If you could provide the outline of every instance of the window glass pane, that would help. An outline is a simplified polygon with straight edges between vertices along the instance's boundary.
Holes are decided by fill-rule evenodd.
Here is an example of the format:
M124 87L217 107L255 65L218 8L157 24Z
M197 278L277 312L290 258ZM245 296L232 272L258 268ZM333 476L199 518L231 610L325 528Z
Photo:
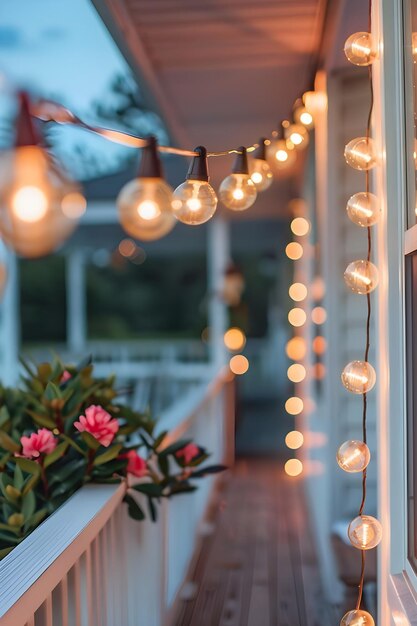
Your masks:
M410 2L404 4L405 69L406 84L405 95L406 121L407 177L409 182L407 192L408 199L407 216L408 229L414 226L417 222L416 186L417 180L416 176L417 174L417 0L410 0Z

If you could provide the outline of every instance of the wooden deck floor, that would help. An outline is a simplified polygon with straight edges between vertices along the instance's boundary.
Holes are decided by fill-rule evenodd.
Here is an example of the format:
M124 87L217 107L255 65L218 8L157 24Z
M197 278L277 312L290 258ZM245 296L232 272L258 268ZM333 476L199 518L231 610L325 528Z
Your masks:
M205 538L191 580L197 584L193 599L182 601L175 626L333 626L336 621L326 614L321 594L316 560L300 480L287 478L282 470L282 463L271 461L239 460L226 481L216 509L213 532Z

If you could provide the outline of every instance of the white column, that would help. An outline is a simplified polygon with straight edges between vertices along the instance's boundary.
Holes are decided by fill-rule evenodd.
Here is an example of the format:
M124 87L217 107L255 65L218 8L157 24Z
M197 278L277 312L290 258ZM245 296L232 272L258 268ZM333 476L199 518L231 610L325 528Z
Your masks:
M87 298L86 289L85 256L84 251L79 249L74 249L68 255L66 259L66 286L67 308L67 345L69 350L73 353L79 353L83 351L85 347L87 336Z
M208 323L210 335L209 345L210 349L210 361L217 366L224 365L226 358L226 352L223 339L227 326L227 307L222 297L222 292L225 272L230 261L230 231L229 224L224 218L216 217L210 221L208 230L207 253L207 261L209 296Z
M18 359L19 355L19 347L20 333L19 324L20 320L19 311L19 303L18 264L16 256L11 252L0 242L0 262L5 264L7 269L7 278L3 296L0 302L0 381L6 385L13 385L17 382L19 367Z

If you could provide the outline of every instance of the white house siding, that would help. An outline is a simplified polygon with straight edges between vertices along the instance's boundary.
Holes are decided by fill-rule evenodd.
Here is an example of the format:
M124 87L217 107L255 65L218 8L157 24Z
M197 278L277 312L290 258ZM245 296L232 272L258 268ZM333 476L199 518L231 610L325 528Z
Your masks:
M337 521L352 519L357 513L361 499L361 475L348 475L337 467L335 456L338 446L348 439L362 439L362 397L347 392L342 385L340 375L345 365L351 360L363 358L365 345L366 298L348 291L343 279L344 270L350 261L367 257L367 232L348 220L345 208L348 198L354 193L365 190L365 175L346 165L343 154L346 143L351 139L365 134L369 101L369 86L366 73L356 68L351 71L332 75L327 80L330 110L317 121L315 154L317 241L320 252L321 271L326 284L324 303L328 316L327 322L322 328L328 344L325 360L327 375L319 395L315 384L311 383L308 391L314 402L314 408L309 417L309 430L326 435L327 444L308 447L306 454L309 467L307 489L311 510L315 524L325 588L330 600L338 600L338 595L335 586L336 572L334 559L330 549L329 538L332 528ZM376 514L376 468L375 447L376 395L375 391L368 394L368 441L372 456L368 477L368 490L366 512ZM371 328L372 346L369 359L374 364L375 331L373 323ZM312 194L307 187L306 195Z

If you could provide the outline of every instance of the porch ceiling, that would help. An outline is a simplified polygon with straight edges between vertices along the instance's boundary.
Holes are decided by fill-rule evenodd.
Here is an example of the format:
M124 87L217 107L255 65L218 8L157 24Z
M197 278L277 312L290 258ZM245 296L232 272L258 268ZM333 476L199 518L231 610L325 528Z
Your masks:
M92 0L116 42L135 72L148 87L150 98L165 120L175 143L190 148L202 144L212 150L252 143L275 128L280 120L289 116L295 99L311 85L320 44L327 0ZM296 193L296 181L302 167L302 158L293 177L276 182L270 194L263 194L256 205L257 215L271 215L285 212L288 199ZM230 162L223 158L210 161L212 178L216 184L228 173Z

